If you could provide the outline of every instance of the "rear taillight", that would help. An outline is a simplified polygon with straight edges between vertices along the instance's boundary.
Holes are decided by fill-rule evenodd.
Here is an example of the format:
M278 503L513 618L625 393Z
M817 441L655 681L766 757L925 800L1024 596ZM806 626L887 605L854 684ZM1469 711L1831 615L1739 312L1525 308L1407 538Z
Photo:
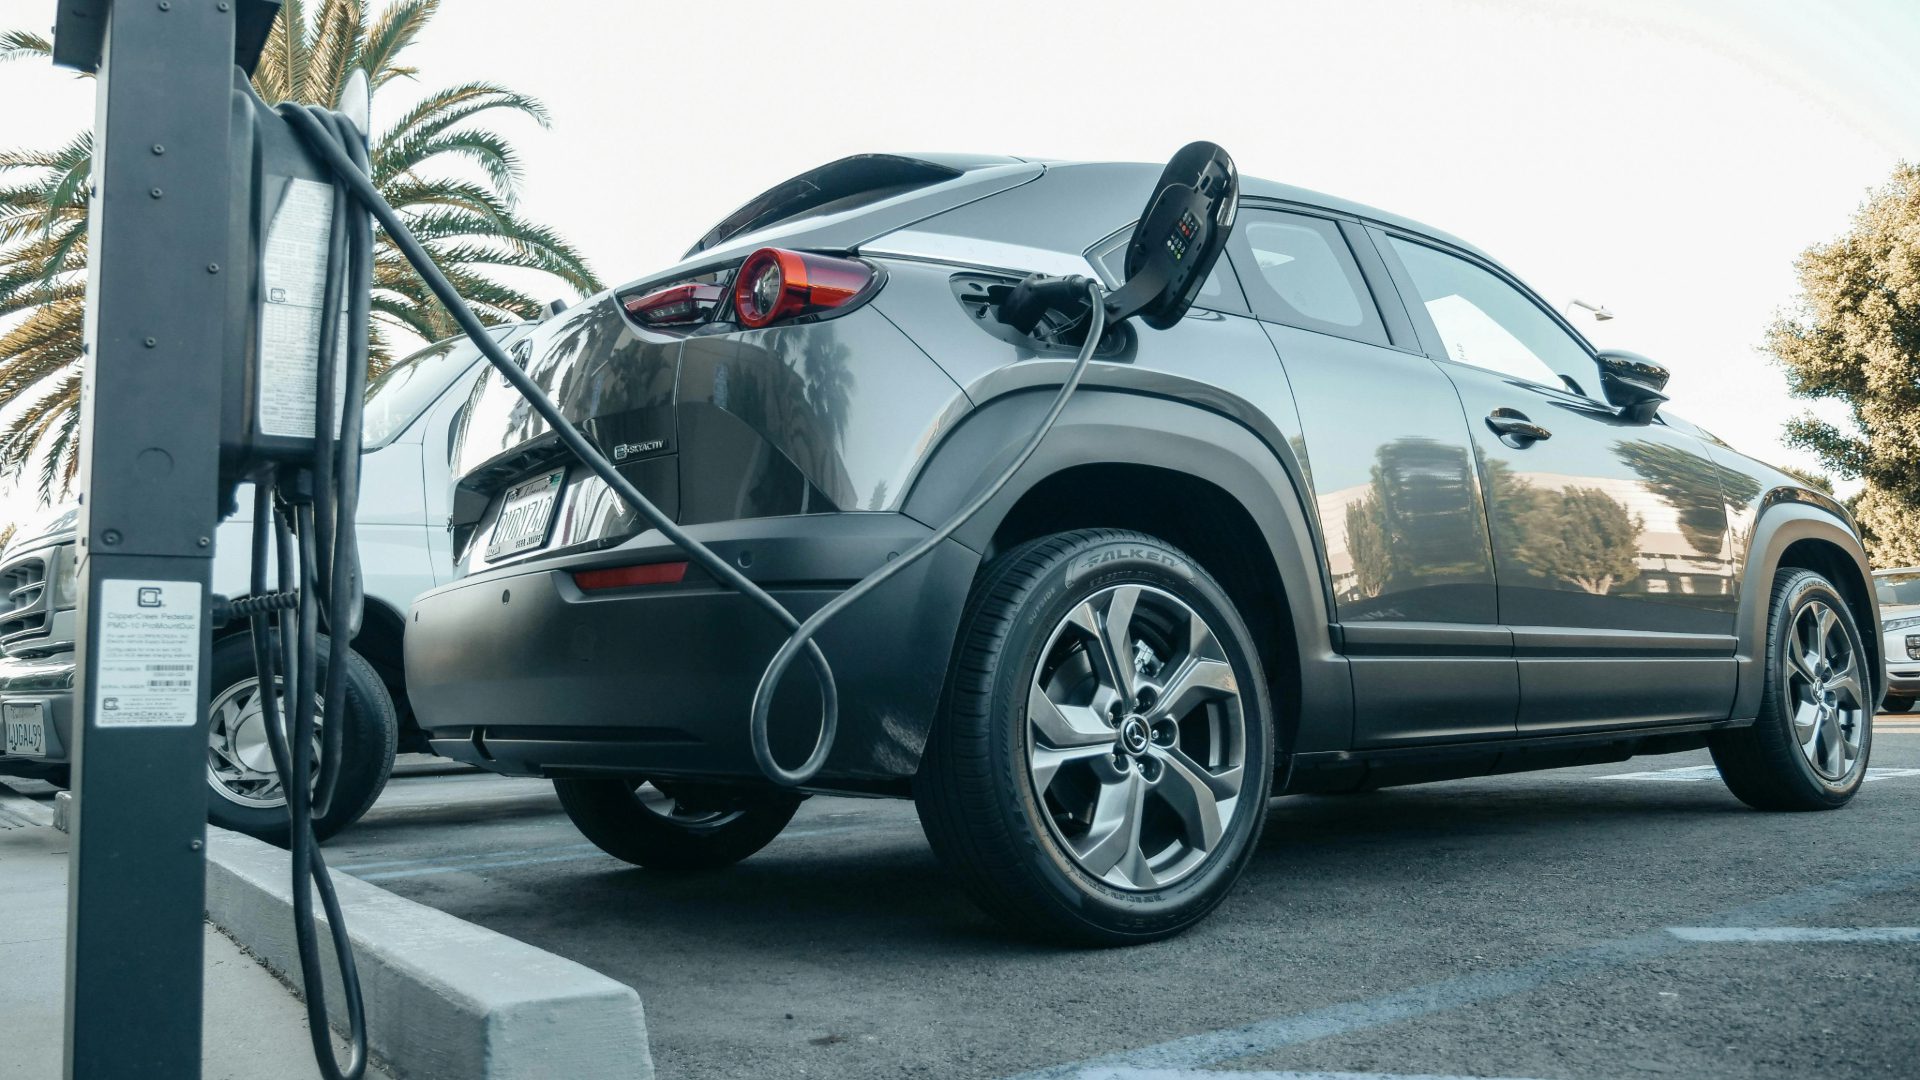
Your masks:
M689 564L685 561L644 564L610 568L578 571L573 574L575 584L584 591L589 591L679 583L684 579Z
M669 287L625 301L626 310L643 324L651 326L663 326L702 322L724 295L721 285L706 283L689 283Z
M860 295L874 280L874 271L868 265L854 260L764 247L749 256L736 276L733 294L736 319L747 328L758 329L779 321L842 307Z

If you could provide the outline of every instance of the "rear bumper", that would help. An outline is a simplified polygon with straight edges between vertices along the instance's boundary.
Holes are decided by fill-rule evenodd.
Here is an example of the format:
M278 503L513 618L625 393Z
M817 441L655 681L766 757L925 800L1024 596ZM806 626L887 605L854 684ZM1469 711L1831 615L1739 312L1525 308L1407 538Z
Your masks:
M471 576L417 598L405 637L409 698L437 753L509 774L559 775L595 772L749 780L759 778L747 737L751 693L786 631L751 602L690 569L685 583L583 593L571 578L575 570L683 559L651 531L615 549L558 558ZM979 555L950 541L830 623L818 639L834 670L841 703L839 736L818 783L823 789L888 790L915 772L940 696L962 607ZM853 513L733 521L689 529L802 618L927 533L926 527L899 514ZM777 758L792 766L808 755L818 728L818 689L804 659L794 666L776 698L771 727Z
M44 769L67 764L70 757L73 705L74 653L64 652L41 658L0 657L0 706L10 703L38 703L45 723L47 753L45 757L0 754L0 774L38 776Z

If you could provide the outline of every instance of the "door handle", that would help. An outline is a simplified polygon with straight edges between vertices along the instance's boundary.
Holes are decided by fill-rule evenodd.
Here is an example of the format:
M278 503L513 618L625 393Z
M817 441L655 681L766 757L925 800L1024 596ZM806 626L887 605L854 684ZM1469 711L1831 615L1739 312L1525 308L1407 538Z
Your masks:
M1551 431L1530 421L1522 412L1508 408L1496 408L1485 419L1487 426L1498 435L1505 444L1518 449L1551 438Z

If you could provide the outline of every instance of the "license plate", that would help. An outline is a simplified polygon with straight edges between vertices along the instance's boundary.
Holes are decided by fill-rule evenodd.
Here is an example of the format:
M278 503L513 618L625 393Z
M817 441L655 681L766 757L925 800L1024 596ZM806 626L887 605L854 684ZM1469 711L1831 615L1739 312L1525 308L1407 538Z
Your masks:
M505 492L501 511L488 543L485 556L489 561L545 545L562 486L564 470L556 470L517 485Z
M47 752L43 708L39 702L26 703L8 703L0 707L0 725L5 729L5 753L45 758Z

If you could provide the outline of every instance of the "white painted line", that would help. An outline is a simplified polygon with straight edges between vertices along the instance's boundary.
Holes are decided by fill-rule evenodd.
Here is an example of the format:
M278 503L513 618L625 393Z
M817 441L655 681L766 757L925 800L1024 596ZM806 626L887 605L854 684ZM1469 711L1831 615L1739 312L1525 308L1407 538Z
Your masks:
M1714 765L1702 765L1659 770L1604 775L1598 778L1608 780L1637 780L1683 782L1693 782L1719 780L1721 776Z
M1706 943L1920 943L1920 927L1814 927L1783 926L1779 927L1669 927L1666 932L1681 940Z
M1701 765L1659 770L1602 775L1596 779L1678 782L1718 781L1721 775L1714 765ZM1863 781L1868 783L1891 779L1920 775L1920 768L1870 768Z
M1106 1070L1095 1070L1081 1074L1080 1080L1514 1080L1514 1078L1472 1078L1455 1075L1415 1074L1333 1071L1259 1071L1255 1072L1173 1069L1139 1069L1122 1067Z
M337 870L358 875L361 870L381 869L433 865L462 861L549 854L560 852L596 850L590 842L525 849L488 851L461 855L441 855L422 858L353 863L331 866Z
M1550 983L1569 980L1672 954L1691 944L1660 930L1548 955L1520 965L1452 977L1358 1001L1345 1002L1223 1030L1204 1032L1134 1049L1019 1074L1014 1080L1087 1080L1114 1076L1114 1069L1195 1069L1271 1052L1293 1045L1381 1026L1478 1003L1507 998ZM1838 880L1720 912L1711 921L1733 925L1768 925L1814 915L1865 897L1920 885L1920 862L1855 878Z
M409 869L376 872L354 875L364 881L375 882L449 873L497 869L564 862L612 858L595 850L580 853L521 859L474 862L457 865L432 865Z

